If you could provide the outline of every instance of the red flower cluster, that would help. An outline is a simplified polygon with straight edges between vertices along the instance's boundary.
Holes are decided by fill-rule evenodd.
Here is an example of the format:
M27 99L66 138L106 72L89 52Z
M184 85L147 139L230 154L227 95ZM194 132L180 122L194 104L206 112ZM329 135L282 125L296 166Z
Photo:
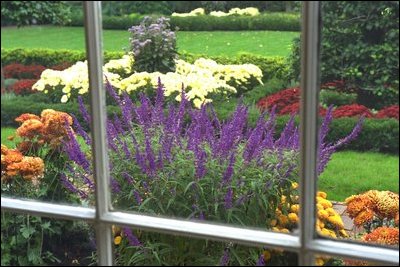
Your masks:
M373 116L370 110L366 107L362 105L357 104L353 104L351 105L347 105L341 106L337 108L333 111L333 118L350 117L359 116L363 115L368 118L374 117Z
M42 72L46 69L44 66L40 65L30 65L26 66L21 64L12 64L5 66L3 69L5 78L26 79L39 79Z
M278 92L269 96L265 97L261 99L257 102L257 106L260 110L264 111L265 110L271 110L275 105L276 107L276 111L280 114L281 111L288 106L298 103L299 103L300 99L300 91L299 87L292 87L294 88L289 88Z
M399 120L399 106L397 105L391 105L393 106L386 107L378 112L376 115L376 118L394 118L398 120Z
M29 94L37 92L35 91L37 90L32 90L32 86L38 81L35 79L23 79L14 83L11 87L11 91L15 93L17 95L25 95Z
M285 107L277 114L281 115L285 115L289 114L298 113L299 111L300 103L298 102L293 104L292 104ZM319 108L319 112L320 116L325 116L327 111L326 109L321 106Z

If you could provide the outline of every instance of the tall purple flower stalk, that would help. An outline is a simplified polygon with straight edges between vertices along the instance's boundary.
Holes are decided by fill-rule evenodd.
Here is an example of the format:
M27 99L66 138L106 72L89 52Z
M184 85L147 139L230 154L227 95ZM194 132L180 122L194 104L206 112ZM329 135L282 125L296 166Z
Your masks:
M223 255L220 260L220 266L228 266L230 259L229 250L230 249L226 248L225 247Z

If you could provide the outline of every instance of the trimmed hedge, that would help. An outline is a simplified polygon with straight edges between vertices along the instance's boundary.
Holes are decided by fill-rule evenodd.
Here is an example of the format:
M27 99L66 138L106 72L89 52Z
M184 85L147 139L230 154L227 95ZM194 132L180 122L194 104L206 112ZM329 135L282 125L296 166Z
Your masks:
M226 31L259 30L282 31L300 31L300 14L276 12L271 13L264 13L258 16L232 16L220 17L205 15L189 17L170 17L171 27L173 28L177 28L182 31ZM144 17L144 15L133 14L131 15L122 17L118 16L103 16L103 29L115 29L126 30L135 25L138 25ZM69 26L83 26L83 16L74 16Z
M66 50L36 49L7 49L1 48L1 59L3 66L13 63L18 63L26 65L37 64L45 66L54 66L66 62L73 63L84 60L86 57L85 52L80 51ZM182 52L180 58L191 63L201 57L209 58L214 60L221 64L240 64L249 63L257 65L263 71L264 79L265 80L275 77L279 79L287 79L289 70L284 57L267 57L246 53L239 54L237 57L217 56L209 56ZM124 52L109 52L105 51L104 60L106 62L111 59L121 58L124 54Z
M363 125L362 131L358 138L342 149L349 149L361 151L374 151L399 154L399 121L392 119L366 119ZM40 114L41 110L49 108L74 114L82 121L77 103L73 102L66 104L56 104L46 103L47 99L45 95L38 94L22 97L16 97L5 100L1 99L1 126L17 126L14 119L23 113L29 113ZM333 120L326 140L330 142L336 141L344 137L350 133L357 122L357 118L342 118ZM221 103L217 103L214 105L216 112L222 121L230 117L239 100L235 99ZM258 110L254 105L254 99L257 97L257 93L245 96L243 100L245 104L253 104L250 108L249 113L249 125L254 127L260 114ZM277 134L279 134L288 120L289 116L281 116L277 118ZM114 106L107 106L107 112L109 116L116 114L120 115L119 107ZM298 124L299 120L297 117L296 121Z

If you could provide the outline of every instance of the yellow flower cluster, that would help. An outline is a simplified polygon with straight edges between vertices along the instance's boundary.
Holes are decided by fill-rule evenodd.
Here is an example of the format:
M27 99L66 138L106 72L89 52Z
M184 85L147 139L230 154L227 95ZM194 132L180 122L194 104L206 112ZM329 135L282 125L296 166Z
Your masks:
M376 217L380 219L395 219L395 223L397 217L397 223L398 225L399 207L399 195L389 191L383 191L371 190L362 194L356 195L351 196L345 200L347 205L346 210L350 217L354 219L354 224L357 226L361 226L372 221Z
M155 88L160 78L165 88L165 95L169 96L176 93L176 100L180 101L182 88L185 88L186 96L198 109L204 103L212 102L212 94L223 94L227 95L237 93L236 88L245 87L253 82L262 83L262 79L263 75L261 69L252 64L234 65L223 65L209 59L200 58L192 64L186 62L182 60L176 60L176 71L164 74L157 72L152 73L144 72L137 72L132 74L133 57L129 55L125 55L122 59L109 61L104 67L104 75L116 89L130 93ZM88 79L87 62L78 62L64 71L46 70L42 73L41 78L32 88L47 93L51 90L62 90L63 94L61 98L62 103L67 102L71 96L82 95L88 93L89 84Z
M87 61L81 62L80 61L68 68L62 71L47 69L42 72L40 80L39 80L33 85L32 89L46 93L50 90L62 90L63 94L61 98L61 103L66 103L69 99L73 91L77 91L78 94L85 94L89 91L88 68ZM107 78L113 86L117 86L120 79L120 75L108 71L104 67L104 82L106 78ZM116 65L118 63L113 63L109 67ZM127 59L123 59L124 63ZM118 64L124 64L119 62Z
M107 63L104 66L104 70L111 73L116 73L122 75L124 74L127 75L131 74L133 71L132 67L134 63L134 57L131 55L124 55L121 59L117 59L111 60Z
M327 193L319 191L316 198L317 215L316 230L322 235L335 238L339 237L348 237L348 235L344 229L344 224L339 214L334 210L331 202L326 199ZM294 194L298 186L298 183L292 183L292 194L288 197L283 195L275 213L277 219L273 219L270 223L273 231L288 233L292 230L297 227L299 210L298 196Z
M188 13L177 13L173 12L171 16L180 17L186 17L195 16L204 15L205 13L205 12L204 8L198 8L196 9L195 9Z
M317 193L316 200L317 216L316 229L318 233L324 236L335 238L342 237L348 237L348 235L344 228L344 224L340 216L333 208L333 204L327 198L327 193L320 191ZM297 192L298 184L294 182L291 187L291 191L289 196L282 195L281 200L275 212L275 218L268 222L273 231L283 233L289 233L297 228L299 220L299 208L300 210L299 199ZM330 259L326 257L318 257L316 260L316 265L320 266L326 263Z
M234 8L230 9L228 13L220 11L214 11L210 12L211 17L212 16L221 17L227 16L234 15L256 16L260 14L259 10L257 8L251 7L249 7L247 8L242 9L238 8Z

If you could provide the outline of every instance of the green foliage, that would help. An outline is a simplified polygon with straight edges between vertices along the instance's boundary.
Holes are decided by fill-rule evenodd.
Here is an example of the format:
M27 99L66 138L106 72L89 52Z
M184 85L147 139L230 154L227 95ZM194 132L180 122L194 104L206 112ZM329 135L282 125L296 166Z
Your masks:
M49 24L64 25L69 22L70 10L68 6L64 1L2 1L1 8L1 25L15 25L19 26L37 24Z
M300 31L300 18L298 13L289 13L275 12L273 13L265 13L255 17L243 16L235 16L219 17L206 15L189 17L170 17L171 21L171 28L173 29L177 28L182 31L218 31L216 30L231 31L260 30L283 31ZM138 25L143 17L144 16L133 15L125 16L103 16L103 29L127 29L133 25ZM83 26L83 17L75 16L69 25L73 26ZM153 14L152 16L156 17L158 16Z
M338 92L330 90L321 90L320 93L320 102L326 106L334 105L335 106L348 105L356 103L357 98L357 94L345 93Z
M80 51L41 49L5 49L1 48L1 60L3 65L7 65L13 63L20 63L25 65L36 64L47 66L52 66L66 62L74 63L77 61L85 60L85 53ZM221 64L242 64L249 63L257 66L263 71L263 80L268 80L274 77L281 79L286 79L289 75L288 65L283 57L267 57L246 53L240 53L237 57L219 56L213 56L201 55L184 52L180 54L179 58L191 63L201 57L209 58L214 60ZM106 62L111 59L123 58L124 52L105 52L104 57L104 61Z
M3 65L7 65L13 63L18 63L26 65L35 65L52 66L64 63L75 63L78 61L82 61L86 59L86 53L82 51L66 50L39 49L5 49L1 48L1 60ZM104 51L104 61L121 58L125 54L122 52L110 52Z
M102 11L105 16L119 16L133 13L133 12L141 14L150 14L154 13L167 15L172 13L168 1L102 1Z
M345 1L328 1L323 3L323 21L321 67L321 73L322 81L345 80L347 84L360 88L359 95L359 103L371 107L378 107L391 104L398 103L399 85L399 1L374 1L370 2L362 1L349 2ZM300 67L299 41L295 41L291 66L294 78L298 78Z

